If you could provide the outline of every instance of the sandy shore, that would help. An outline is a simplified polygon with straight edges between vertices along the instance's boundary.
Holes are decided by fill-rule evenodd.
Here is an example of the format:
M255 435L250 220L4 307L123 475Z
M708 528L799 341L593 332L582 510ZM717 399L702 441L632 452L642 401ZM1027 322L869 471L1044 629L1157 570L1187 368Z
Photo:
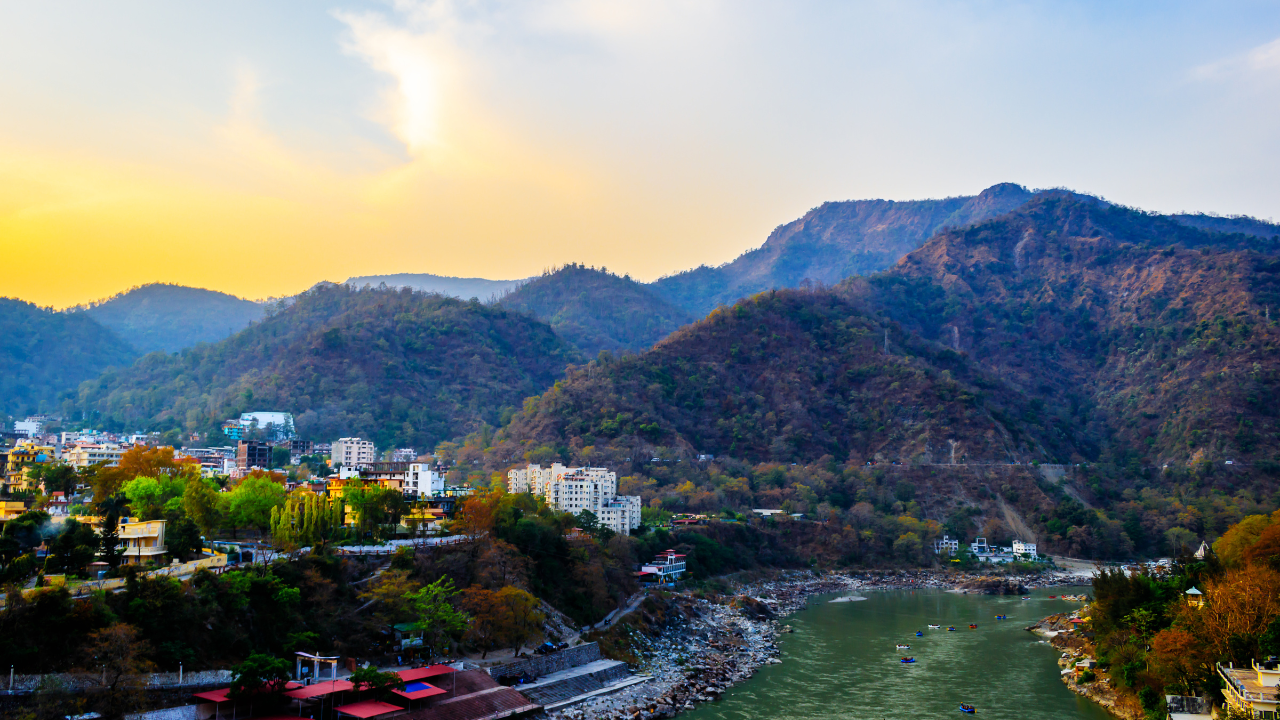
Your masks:
M682 611L674 615L655 638L636 632L629 639L642 658L634 669L638 675L650 675L649 681L548 714L566 720L643 720L672 717L701 703L714 701L734 684L750 678L762 665L780 663L777 636L790 631L784 618L805 607L815 594L845 593L832 602L864 599L856 591L884 589L949 589L966 581L978 579L981 574L923 570L825 574L819 577L807 572L785 573L774 580L738 586L734 595L711 600L687 595L677 599ZM1081 584L1082 578L1071 572L1050 572L1010 578L1028 588Z

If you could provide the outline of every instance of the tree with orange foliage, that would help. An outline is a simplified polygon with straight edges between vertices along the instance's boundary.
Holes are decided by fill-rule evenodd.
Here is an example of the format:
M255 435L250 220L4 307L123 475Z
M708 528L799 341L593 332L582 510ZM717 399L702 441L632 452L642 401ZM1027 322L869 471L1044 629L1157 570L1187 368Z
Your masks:
M1229 567L1238 567L1245 564L1245 552L1260 540L1261 536L1269 527L1280 523L1280 509L1270 515L1254 515L1248 516L1229 528L1213 545L1214 553Z
M1191 694L1203 678L1212 677L1213 671L1213 658L1202 640L1184 628L1174 627L1162 630L1153 637L1150 644L1152 654L1157 662L1153 664L1169 685L1180 690L1184 694Z
M1229 658L1236 662L1248 663L1256 653L1257 639L1280 614L1280 572L1263 565L1251 565L1241 569L1228 571L1220 578L1206 585L1204 607L1183 612L1184 617L1194 615L1194 630L1215 656Z
M465 536L472 541L473 552L478 550L477 543L490 537L494 526L496 510L505 493L500 489L494 490L478 490L464 499L453 521L453 530Z
M140 477L158 478L164 476L186 479L200 476L200 463L193 458L175 458L173 447L151 447L139 445L131 448L123 454L116 467L94 466L88 474L94 491L95 502L100 502L120 492L125 483Z
M1262 532L1255 543L1244 551L1243 556L1245 562L1251 565L1264 565L1280 572L1280 522L1276 522Z

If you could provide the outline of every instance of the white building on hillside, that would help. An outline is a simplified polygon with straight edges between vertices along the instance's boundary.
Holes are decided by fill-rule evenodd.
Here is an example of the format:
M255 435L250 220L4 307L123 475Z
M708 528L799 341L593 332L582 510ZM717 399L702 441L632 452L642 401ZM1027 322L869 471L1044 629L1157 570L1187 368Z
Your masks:
M550 505L563 512L578 514L585 510L595 514L602 525L624 535L640 525L640 509L641 499L637 496L617 497L617 474L605 468L580 467L572 468L556 463L547 468L534 465L510 470L508 474L508 490L513 493L524 492L544 497Z
M958 553L960 541L956 539L952 539L945 534L942 539L935 541L934 545L935 553L940 554L946 553L951 556L955 556Z
M292 413L258 411L242 413L238 421L241 426L247 429L256 427L267 432L269 438L275 440L291 439L295 436L294 425L294 419Z
M356 437L340 438L332 443L331 456L331 463L334 468L345 467L361 468L369 466L376 461L376 453L373 442Z
M87 442L78 442L69 446L64 446L63 453L63 460L68 464L77 468L85 468L98 463L105 463L107 467L116 467L125 451L119 445L106 443L102 444Z
M1025 542L1016 538L1012 544L1012 551L1014 555L1023 555L1034 559L1037 555L1037 546L1035 542Z

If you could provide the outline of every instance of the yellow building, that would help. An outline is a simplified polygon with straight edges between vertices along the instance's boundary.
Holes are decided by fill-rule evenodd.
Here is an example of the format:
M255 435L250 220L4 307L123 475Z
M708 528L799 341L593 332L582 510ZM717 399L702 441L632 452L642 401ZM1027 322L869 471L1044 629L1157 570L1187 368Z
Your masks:
M1272 720L1278 717L1277 710L1280 703L1280 662L1271 658L1261 664L1254 660L1252 669L1236 669L1218 664L1217 669L1224 682L1223 695L1228 706L1257 718Z
M118 534L124 564L138 564L151 562L163 563L167 552L165 544L165 520L136 521L126 521L122 519L118 527Z
M0 522L2 522L14 519L26 511L25 503L21 501L0 501Z
M31 489L26 471L28 467L34 464L53 463L56 459L57 453L54 447L40 445L30 441L19 441L17 445L8 451L4 471L4 484L11 490Z

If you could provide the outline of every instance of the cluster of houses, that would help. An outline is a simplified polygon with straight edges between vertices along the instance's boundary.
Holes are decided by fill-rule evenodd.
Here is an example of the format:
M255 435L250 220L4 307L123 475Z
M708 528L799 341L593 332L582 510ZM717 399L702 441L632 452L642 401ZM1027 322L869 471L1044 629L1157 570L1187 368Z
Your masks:
M986 538L978 537L968 547L969 553L980 562L999 564L1017 561L1034 561L1039 557L1036 543L1017 539L1013 540L1011 546L1001 547L989 545ZM940 555L944 554L953 557L959 554L961 542L944 534L943 538L934 542L934 552Z

